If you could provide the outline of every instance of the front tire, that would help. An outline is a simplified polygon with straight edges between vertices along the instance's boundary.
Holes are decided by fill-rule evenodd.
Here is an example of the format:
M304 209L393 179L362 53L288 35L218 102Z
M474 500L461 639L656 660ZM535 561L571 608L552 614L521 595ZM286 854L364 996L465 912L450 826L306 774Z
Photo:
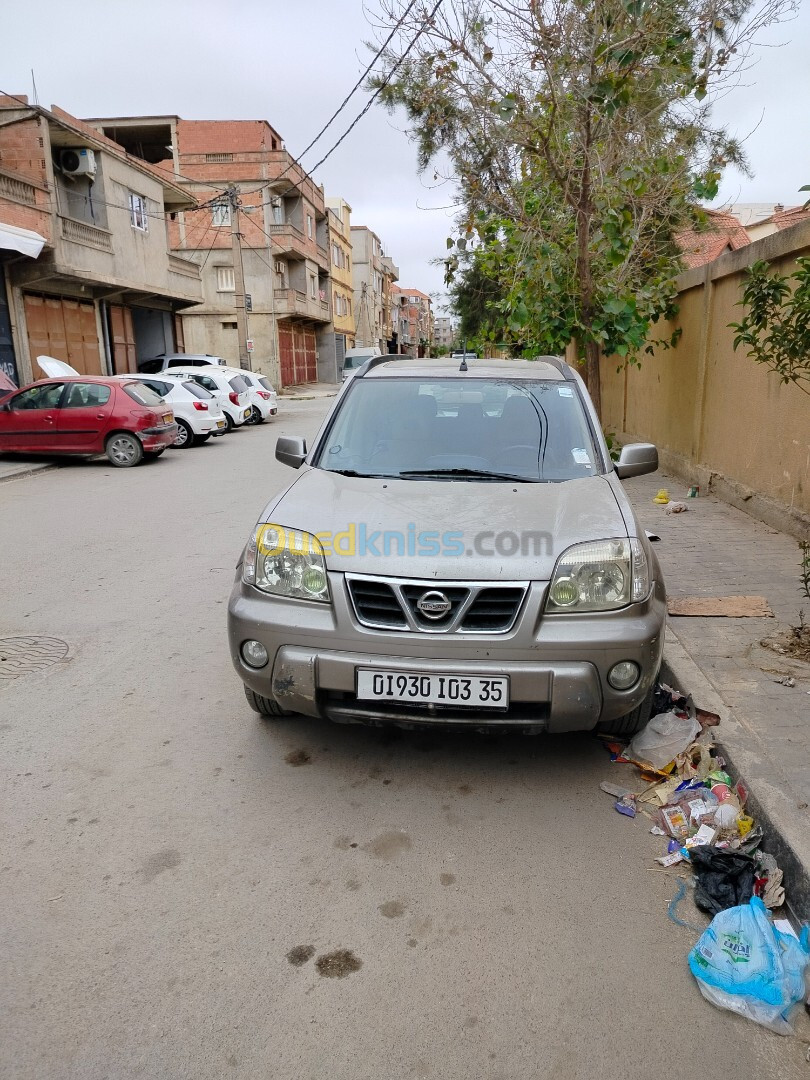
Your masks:
M295 714L281 708L274 700L258 695L245 685L244 687L245 695L248 703L253 710L263 716L274 719L291 716Z
M646 725L651 717L655 689L658 679L656 675L647 694L641 703L631 712L615 720L602 722L597 725L597 732L625 737L634 735Z
M194 436L193 445L201 445L207 442L211 437L211 433Z
M178 432L175 440L172 445L175 448L190 448L194 443L194 434L190 426L186 421L176 418L175 422L178 428Z
M128 432L118 432L109 437L105 445L105 453L112 465L119 468L125 468L137 466L143 460L144 454L142 444L136 436Z

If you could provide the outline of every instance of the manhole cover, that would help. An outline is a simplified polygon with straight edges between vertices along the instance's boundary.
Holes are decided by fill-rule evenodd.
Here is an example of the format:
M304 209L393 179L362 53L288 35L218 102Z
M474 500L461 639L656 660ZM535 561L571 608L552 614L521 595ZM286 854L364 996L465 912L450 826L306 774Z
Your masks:
M68 652L68 645L64 640L47 637L9 637L0 639L0 686L21 676L39 671L64 659Z

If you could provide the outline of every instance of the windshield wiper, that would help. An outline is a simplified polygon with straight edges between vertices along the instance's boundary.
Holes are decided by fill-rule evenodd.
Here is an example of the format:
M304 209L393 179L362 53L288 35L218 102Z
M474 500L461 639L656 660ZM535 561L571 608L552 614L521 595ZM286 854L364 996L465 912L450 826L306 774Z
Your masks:
M463 477L485 479L501 480L525 483L532 483L539 482L539 478L533 478L507 473L470 468L432 468L434 469L406 470L399 473L399 478L405 479L424 476L447 477Z
M326 471L346 476L364 478L374 478L393 479L397 478L397 474L374 474L357 471L353 469L327 469Z

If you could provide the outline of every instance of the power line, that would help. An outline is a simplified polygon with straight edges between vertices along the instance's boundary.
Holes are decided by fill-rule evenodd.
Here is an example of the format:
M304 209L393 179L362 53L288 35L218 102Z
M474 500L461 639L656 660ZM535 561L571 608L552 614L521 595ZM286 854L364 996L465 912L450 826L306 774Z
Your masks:
M419 0L411 0L406 9L368 65L352 88L332 115L308 145L298 156L299 162L317 142L343 110L349 101L361 86L411 11Z
M423 22L419 30L361 111L341 136L324 156L311 168L310 173L314 173L331 155L341 144L356 126L389 84L396 72L405 60L421 36L426 26L434 17L444 0L438 0Z

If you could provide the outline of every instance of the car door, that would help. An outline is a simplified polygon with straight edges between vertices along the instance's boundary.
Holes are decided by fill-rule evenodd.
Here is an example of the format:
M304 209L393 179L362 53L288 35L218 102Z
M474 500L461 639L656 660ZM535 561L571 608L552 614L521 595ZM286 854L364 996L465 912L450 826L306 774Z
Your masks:
M84 382L76 380L67 384L67 392L58 415L58 431L61 447L66 452L103 452L102 435L108 426L113 407L112 386L98 382Z
M0 451L37 452L59 451L58 434L59 405L66 385L62 381L37 384L19 392L8 399L0 412Z

